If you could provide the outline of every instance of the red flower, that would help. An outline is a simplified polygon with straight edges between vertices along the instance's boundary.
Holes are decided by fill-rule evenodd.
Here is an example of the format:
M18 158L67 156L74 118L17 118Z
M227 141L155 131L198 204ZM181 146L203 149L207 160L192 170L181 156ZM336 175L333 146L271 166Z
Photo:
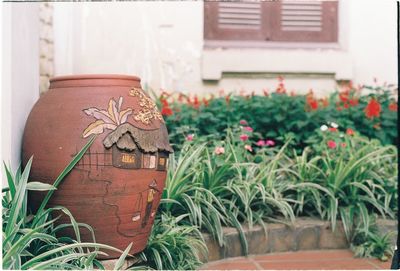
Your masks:
M351 106L354 106L358 105L359 102L358 99L353 99L349 100L349 102Z
M279 83L279 84L276 90L276 93L280 94L284 94L286 93L286 89L283 82Z
M308 100L307 98L307 102L309 106L311 109L312 110L317 110L318 108L318 101L313 98L309 98Z
M344 142L342 142L341 145L341 147L346 147L346 143Z
M379 126L382 124L379 123L377 123L373 125L373 128L378 130L382 127Z
M225 98L226 103L229 107L230 101L230 95L226 95Z
M321 99L321 100L323 107L328 107L329 106L329 102L327 98L325 98Z
M348 103L344 103L343 107L346 109L350 108L349 107L349 104Z
M349 91L347 91L349 90L345 91L339 94L339 97L342 102L347 102L349 98Z
M380 117L381 110L381 106L379 102L374 98L372 98L369 102L365 109L364 109L366 117L372 119L375 117Z
M394 102L393 102L389 104L389 110L395 112L397 112L398 108L398 104Z
M283 81L285 79L281 76L279 76L278 79L279 83L278 86L275 91L276 91L276 93L280 94L284 94L286 93L286 89Z
M159 95L163 98L166 97L167 98L171 96L172 95L168 92L162 89L161 90L161 95Z
M329 131L333 132L337 132L338 130L338 129L333 127L329 127Z
M327 143L327 146L332 149L336 148L336 146L337 146L335 141L331 140L330 139Z
M209 101L205 98L203 98L203 102L205 106L208 106L209 105Z
M346 133L348 135L353 136L355 134L354 130L350 129L352 128L347 128Z
M166 106L162 108L161 113L161 114L165 116L169 116L173 114L173 112L171 108L167 106Z
M193 105L194 108L197 109L200 107L200 103L198 98L197 95L195 95Z
M162 97L161 96L160 100L162 104L164 107L168 107L169 105L166 99Z
M178 100L179 102L183 102L183 100L186 96L184 94L180 93L179 92Z
M339 106L335 109L337 109L337 111L342 111L343 108Z

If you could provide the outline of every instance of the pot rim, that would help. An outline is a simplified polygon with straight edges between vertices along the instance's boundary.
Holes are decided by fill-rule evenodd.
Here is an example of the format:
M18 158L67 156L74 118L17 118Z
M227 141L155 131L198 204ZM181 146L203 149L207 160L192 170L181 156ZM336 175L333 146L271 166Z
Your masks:
M140 83L140 78L137 76L118 74L80 74L78 75L68 75L58 76L50 78L50 83L63 81L74 80L99 79L117 79L122 80L139 81Z

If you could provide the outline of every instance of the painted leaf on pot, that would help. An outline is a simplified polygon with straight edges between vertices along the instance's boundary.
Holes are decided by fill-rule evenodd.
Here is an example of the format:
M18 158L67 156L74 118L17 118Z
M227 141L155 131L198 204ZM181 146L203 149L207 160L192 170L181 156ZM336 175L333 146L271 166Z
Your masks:
M99 120L102 120L107 123L111 123L113 122L111 118L109 117L108 112L104 110L100 110L94 107L92 108L91 108L83 110L86 114L94 117Z
M96 134L100 134L104 132L104 129L108 129L113 130L117 127L115 124L109 123L104 123L104 121L102 120L96 120L96 121L92 123L84 130L83 135L84 138L88 137L89 135Z
M101 110L94 107L82 110L84 113L90 116L92 116L97 120L90 124L83 132L83 137L85 138L93 134L99 134L103 133L105 129L114 130L116 129L118 125L125 123L127 120L129 115L133 114L133 109L129 108L125 109L121 111L123 101L123 97L120 97L118 101L118 106L116 101L112 97L109 102L107 110Z

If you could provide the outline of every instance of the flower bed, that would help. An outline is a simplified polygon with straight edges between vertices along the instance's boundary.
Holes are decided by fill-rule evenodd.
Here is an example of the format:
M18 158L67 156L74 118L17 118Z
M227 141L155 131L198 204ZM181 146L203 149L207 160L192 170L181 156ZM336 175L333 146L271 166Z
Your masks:
M234 125L244 118L256 132L252 138L254 143L261 139L272 139L279 145L283 145L290 135L293 139L291 143L296 149L300 153L303 148L313 143L312 139L315 130L319 128L324 122L334 122L344 127L348 127L370 138L377 138L384 144L397 144L397 103L394 98L397 92L396 86L362 86L354 87L350 85L343 87L328 97L322 98L315 97L312 90L306 95L296 95L286 90L283 79L281 77L279 83L274 92L264 91L264 95L245 94L244 92L237 96L220 91L219 96L209 95L201 99L195 95L187 96L181 93L173 93L163 92L159 99L159 103L168 126L172 142L179 145L183 143L184 135L194 134L198 136L213 136L213 138L223 138L225 129ZM361 95L367 91L369 94Z
M397 206L397 148L391 144L397 142L397 105L390 96L390 89L377 87L372 94L361 96L359 89L347 88L325 99L318 99L311 93L307 95L288 95L282 80L275 92L264 96L248 95L236 96L230 95L202 100L177 94L160 96L160 101L176 152L170 156L166 186L149 242L144 252L140 253L135 264L135 268L178 269L195 269L202 263L198 254L206 254L206 244L200 231L207 232L218 247L227 247L225 227L235 228L243 254L251 252L245 229L258 225L265 228L268 223L293 224L298 216L312 217L328 221L332 229L342 228L348 242L359 256L374 256L385 260L392 253L389 234L380 234L375 222L378 217L395 218ZM48 198L67 173L79 160L91 143L92 138L52 186L35 183L28 185L29 165L22 174L20 170L14 175L5 169L10 188L3 190L3 234L6 238L3 248L3 267L10 269L37 268L62 268L85 269L103 265L94 258L101 252L97 249L114 249L107 246L94 243L80 243L79 228L84 227L91 230L90 226L79 224L65 208L59 208L70 216L77 239L56 236L51 215L56 209L45 209L45 201L38 215L29 213L26 204L26 193L28 189L50 190ZM116 262L115 269L122 268L129 246ZM177 101L171 101L177 95Z

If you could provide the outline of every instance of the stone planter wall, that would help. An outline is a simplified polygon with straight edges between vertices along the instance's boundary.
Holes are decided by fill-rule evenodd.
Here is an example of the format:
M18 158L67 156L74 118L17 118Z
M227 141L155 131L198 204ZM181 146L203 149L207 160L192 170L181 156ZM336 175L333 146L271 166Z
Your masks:
M243 226L248 244L249 254L261 254L279 252L326 249L339 249L348 248L349 246L345 236L342 223L338 222L334 233L329 222L308 218L297 218L293 226L289 226L271 223L267 224L267 235L262 227L257 225L250 229L246 226ZM201 255L201 259L204 263L232 257L244 256L241 245L239 236L235 228L224 228L224 232L226 244L224 247L220 247L210 234L205 233L203 234L209 253L208 259ZM377 223L381 233L393 232L397 232L397 221L380 219ZM108 269L112 269L117 260L103 261L103 265ZM134 263L134 259L128 259L123 266L127 267ZM397 235L393 235L392 240L394 246L396 242Z
M261 254L279 252L306 250L331 249L341 249L349 247L344 231L342 223L338 223L334 233L329 222L308 218L298 218L292 227L281 224L267 224L267 235L262 227L257 225L251 229L244 227L246 238L248 242L248 249L249 254ZM232 257L244 256L241 245L238 233L234 228L224 228L226 244L224 247L219 247L218 243L208 234L204 234L209 253L208 259L202 258L204 262L217 260ZM396 221L379 219L378 222L380 233L397 232L397 226ZM394 246L397 235L393 235L392 242Z

